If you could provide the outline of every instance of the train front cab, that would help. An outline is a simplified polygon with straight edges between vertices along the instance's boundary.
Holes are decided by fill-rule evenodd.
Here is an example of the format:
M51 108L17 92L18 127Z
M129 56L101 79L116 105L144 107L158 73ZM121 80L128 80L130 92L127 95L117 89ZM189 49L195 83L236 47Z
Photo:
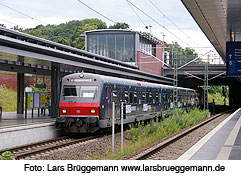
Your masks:
M99 109L101 90L101 79L97 78L93 78L93 77L87 74L84 75L80 74L75 74L73 75L65 76L62 81L62 85L60 98L59 109L60 117L57 119L56 124L61 126L66 132L75 133L85 133L92 132L90 133L96 132L99 128Z

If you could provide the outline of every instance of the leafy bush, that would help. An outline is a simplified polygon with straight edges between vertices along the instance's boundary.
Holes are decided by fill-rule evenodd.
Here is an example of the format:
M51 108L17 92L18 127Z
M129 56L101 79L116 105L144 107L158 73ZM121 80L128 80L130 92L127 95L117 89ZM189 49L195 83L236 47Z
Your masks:
M151 139L151 142L170 135L179 131L189 126L193 125L202 120L208 117L208 111L203 111L196 108L191 110L187 111L180 109L176 109L174 110L172 115L166 118L161 122L157 122L153 120L151 120L145 127L142 122L141 124L140 121L137 126L133 125L133 124L129 126L130 128L131 129L127 130L128 135L128 139L134 142L145 139Z
M14 159L12 153L9 151L5 151L7 152L2 153L2 155L0 155L0 160L13 160Z
M17 92L9 89L4 86L0 85L0 105L2 108L3 112L14 111L16 111L17 105Z

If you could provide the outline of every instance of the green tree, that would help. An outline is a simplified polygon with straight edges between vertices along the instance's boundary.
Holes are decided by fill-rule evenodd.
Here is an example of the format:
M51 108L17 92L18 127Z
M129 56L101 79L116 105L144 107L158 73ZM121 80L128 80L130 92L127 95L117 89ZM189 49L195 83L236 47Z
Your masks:
M212 94L218 93L222 94L222 87L220 86L210 86L209 93Z
M117 22L117 23L111 26L109 26L109 29L129 29L130 27L131 26L126 23Z
M73 45L72 44L72 43L71 39L70 39L66 37L60 36L55 36L53 37L49 40L59 43L69 46Z
M73 41L73 47L74 47L84 50L85 48L85 40L80 38L80 35L84 34L87 31L93 30L97 30L98 28L98 26L96 25L86 24L81 28L78 27L78 29L77 27L72 37Z
M18 27L15 27L16 30L21 31L28 34L53 41L60 43L77 48L82 49L84 49L84 40L80 38L80 35L85 33L85 31L100 29L106 29L107 27L106 23L99 19L95 18L91 19L77 20L74 20L64 23L57 25L51 25L49 24L45 26L41 25L39 25L34 28L22 29Z
M170 60L172 57L171 58L172 54L172 53L179 59L184 63L192 60L196 58L197 56L198 58L198 55L194 49L190 48L183 48L176 42L172 44L170 44L166 43L166 47L169 47L165 50L168 51L170 54Z
M12 28L10 28L16 31L21 31L19 32L23 31L23 28L17 25L15 26Z

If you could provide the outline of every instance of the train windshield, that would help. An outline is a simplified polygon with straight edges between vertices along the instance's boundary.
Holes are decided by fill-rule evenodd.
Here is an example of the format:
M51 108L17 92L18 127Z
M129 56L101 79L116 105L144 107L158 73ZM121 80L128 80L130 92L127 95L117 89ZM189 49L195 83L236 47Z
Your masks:
M81 86L80 89L80 97L89 98L93 98L95 97L98 90L98 86Z
M79 88L81 87L72 85L70 86L64 86L63 96L68 97L78 97L79 95Z
M65 97L74 97L91 98L95 98L96 95L98 90L98 86L83 86L67 85L69 86L64 86L63 95Z

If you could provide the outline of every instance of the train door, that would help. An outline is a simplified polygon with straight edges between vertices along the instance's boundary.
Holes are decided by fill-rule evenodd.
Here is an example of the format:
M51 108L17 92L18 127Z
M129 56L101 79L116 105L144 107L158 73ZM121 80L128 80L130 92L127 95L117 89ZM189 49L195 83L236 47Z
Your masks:
M106 100L105 98L105 108L106 106L105 111L105 115L106 119L110 119L111 118L112 106L111 101L112 103L112 99L110 87L111 86L107 85L105 87L106 94L105 95Z
M158 101L161 111L163 111L163 99L162 98L163 90L161 87L161 89L158 93Z
M115 101L115 119L119 119L120 117L120 106L119 102L120 96L120 92L115 90L113 90L112 95L112 99L114 103Z
M124 91L122 90L120 90L119 95L119 103L121 107L121 102L124 102L125 100Z
M123 112L124 123L125 123L126 115L126 107L125 106L127 102L128 97L125 96L127 95L125 89L123 88L124 89L120 89L119 94L119 107L120 109L119 118L121 114L121 102L123 102L124 103Z
M142 91L138 89L137 96L137 113L138 115L142 114L143 109L142 98Z
M132 111L133 109L133 115L137 115L137 108L138 104L137 106L138 102L138 93L135 91L133 94L133 106Z

